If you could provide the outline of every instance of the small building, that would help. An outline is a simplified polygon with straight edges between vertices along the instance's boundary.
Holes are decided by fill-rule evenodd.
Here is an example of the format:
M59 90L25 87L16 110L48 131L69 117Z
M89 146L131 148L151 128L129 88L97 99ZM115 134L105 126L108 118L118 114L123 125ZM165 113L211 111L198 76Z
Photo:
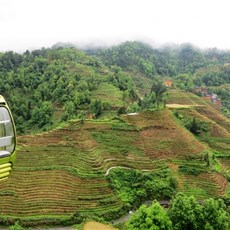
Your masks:
M221 100L222 99L218 98L218 95L211 93L213 94L208 94L202 97L205 99L212 102L212 103L216 105L221 106Z
M217 99L218 98L217 94L212 93L212 99L213 101Z
M215 102L216 105L221 106L221 99L218 98Z
M165 86L168 87L172 87L173 86L173 82L170 80L166 80L164 83Z
M209 101L216 105L221 106L221 100L222 99L218 98L218 95L213 93L209 93L208 88L204 87L197 87L193 89L192 88L191 92L199 95L200 96L204 97L202 98Z
M211 100L215 105L221 106L221 99L216 96L217 97L213 96Z

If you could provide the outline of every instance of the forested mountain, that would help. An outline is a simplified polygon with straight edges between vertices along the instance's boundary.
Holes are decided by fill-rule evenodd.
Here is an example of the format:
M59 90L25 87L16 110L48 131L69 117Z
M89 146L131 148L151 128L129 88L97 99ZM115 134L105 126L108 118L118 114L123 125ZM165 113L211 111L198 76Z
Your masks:
M128 91L126 93L126 99L129 98L129 89L132 88L132 79L121 71L107 68L99 61L95 58L87 55L83 52L74 48L55 48L51 49L46 49L36 50L31 52L27 51L21 55L13 52L6 52L0 56L0 93L5 96L9 103L15 116L18 131L23 132L28 131L29 127L34 126L41 128L48 125L51 125L57 121L70 119L73 114L81 115L88 110L97 115L98 111L94 110L110 108L109 100L105 100L99 103L100 108L96 108L98 104L92 97L92 92L98 89L99 85L106 84L116 93Z
M230 51L222 51L215 49L201 50L189 44L185 44L180 46L168 47L157 49L155 49L148 45L138 42L127 42L117 46L115 46L109 49L97 51L97 56L109 67L115 65L119 66L125 71L134 73L139 72L141 76L143 74L148 78L153 79L171 78L177 87L186 90L190 90L196 87L209 87L211 92L217 93L223 101L223 105L229 109L230 109L228 100L229 96L228 84L230 84ZM223 87L214 88L211 86L221 86Z
M222 51L215 49L201 50L189 44L184 44L180 46L168 46L156 49L147 44L139 42L126 42L120 45L115 46L105 50L97 50L97 55L102 59L105 64L109 66L113 65L117 65L123 68L127 69L131 69L136 67L139 70L144 72L147 76L150 72L161 75L174 76L181 73L195 73L195 71L202 67L221 65L228 63L230 63L230 52L226 51ZM147 68L149 64L151 67Z
M125 42L123 44L106 49L86 50L87 51L80 50L68 44L67 47L63 48L64 44L57 44L53 48L27 51L22 54L12 52L0 53L0 91L2 95L6 97L15 115L17 127L19 133L28 132L31 127L47 129L71 118L74 116L85 117L91 113L94 117L101 115L102 111L110 110L111 106L118 109L124 107L127 109L130 104L134 111L137 106L132 104L136 101L140 107L141 104L140 99L147 93L147 101L151 100L155 103L157 100L155 95L149 95L156 92L150 88L155 81L162 81L169 78L173 80L176 86L182 89L187 90L200 86L205 86L210 87L210 91L217 93L223 101L223 105L229 109L230 107L228 102L229 96L228 84L230 84L230 52L215 50L216 49L202 51L188 44L179 46L154 49L150 45L139 42ZM108 93L104 93L106 88ZM110 97L114 94L114 98ZM115 100L115 104L111 101Z

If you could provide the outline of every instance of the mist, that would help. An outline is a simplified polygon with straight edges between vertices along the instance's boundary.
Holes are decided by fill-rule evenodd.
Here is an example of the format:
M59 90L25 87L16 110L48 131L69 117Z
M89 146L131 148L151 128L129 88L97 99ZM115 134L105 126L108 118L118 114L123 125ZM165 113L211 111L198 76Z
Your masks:
M56 1L52 0L9 0L11 1L0 0L0 25L1 29L0 44L0 51L7 51L12 50L18 52L22 52L28 50L38 49L42 47L48 48L59 42L77 44L80 48L91 47L108 47L119 44L126 41L143 41L155 47L160 47L169 44L179 45L185 43L190 43L200 48L206 48L230 49L230 34L227 29L230 19L230 15L228 11L230 7L230 2L222 0L203 1L181 0L156 0L152 1L148 0L112 0L108 1L106 0L60 0Z

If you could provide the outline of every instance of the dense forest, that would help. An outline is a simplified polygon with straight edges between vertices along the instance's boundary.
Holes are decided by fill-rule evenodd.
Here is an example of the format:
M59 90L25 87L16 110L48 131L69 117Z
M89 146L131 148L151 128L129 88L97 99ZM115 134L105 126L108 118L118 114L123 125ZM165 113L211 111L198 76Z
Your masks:
M106 83L108 87L115 87L122 95L122 103L116 106L121 111L133 111L158 106L166 100L163 96L165 90L161 83L166 79L173 79L175 87L186 90L201 86L209 88L210 92L218 94L227 113L230 108L229 99L230 69L230 52L215 49L201 50L190 45L186 44L176 47L166 47L154 50L150 45L137 42L127 42L107 49L94 49L80 50L70 45L56 45L52 48L29 51L19 54L11 51L0 54L0 92L8 101L13 111L19 133L29 132L32 126L34 130L41 129L46 130L57 125L62 122L77 116L83 119L88 116L99 117L104 111L114 109L113 101L95 98L93 93ZM144 82L148 85L149 91L141 92L145 87Z

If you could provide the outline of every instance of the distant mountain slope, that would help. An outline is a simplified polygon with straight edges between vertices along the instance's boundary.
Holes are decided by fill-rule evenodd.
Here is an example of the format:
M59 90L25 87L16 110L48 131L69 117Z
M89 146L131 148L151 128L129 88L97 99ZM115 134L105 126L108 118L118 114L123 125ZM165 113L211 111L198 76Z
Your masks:
M30 132L31 128L36 131L47 130L58 125L61 121L66 121L74 117L84 117L93 112L95 116L95 99L100 100L99 104L102 104L102 113L109 109L108 100L112 105L114 96L118 107L122 105L128 106L135 101L139 104L139 99L150 92L153 81L163 81L170 78L174 82L174 86L186 90L193 88L197 86L209 87L210 92L217 93L222 100L224 107L229 110L229 95L228 91L220 86L229 83L229 73L230 53L226 51L210 50L202 51L188 44L173 47L153 48L150 45L139 42L126 42L119 45L105 49L88 50L85 52L76 48L71 44L57 44L53 48L28 51L22 54L8 52L0 54L0 91L7 99L11 107L15 117L18 133ZM105 89L106 84L110 90L115 95L104 102L105 96L98 96L103 94L99 89Z
M181 73L194 73L201 68L205 67L209 67L215 65L223 65L230 62L230 54L228 51L210 50L201 50L189 44L183 44L180 46L169 46L158 48L154 48L148 44L134 41L135 42L129 42L129 41L107 49L99 49L95 50L95 52L88 50L89 54L90 53L96 54L107 66L115 65L119 66L124 69L129 70L138 70L143 73L145 73L147 77L151 77L152 75L157 74L164 76L175 76Z
M51 49L43 49L30 52L28 51L21 55L11 52L6 52L0 56L0 93L5 96L13 112L16 122L18 133L28 132L31 130L49 129L56 126L62 121L70 119L74 116L87 116L88 113L94 113L95 100L100 100L102 110L109 110L110 107L114 100L116 106L125 106L130 99L129 91L133 90L134 84L129 76L120 70L110 69L94 57L92 57L81 51L74 48L55 48ZM107 88L112 90L111 94L108 93L106 97L100 97L100 88L107 84ZM122 99L125 92L126 100Z

